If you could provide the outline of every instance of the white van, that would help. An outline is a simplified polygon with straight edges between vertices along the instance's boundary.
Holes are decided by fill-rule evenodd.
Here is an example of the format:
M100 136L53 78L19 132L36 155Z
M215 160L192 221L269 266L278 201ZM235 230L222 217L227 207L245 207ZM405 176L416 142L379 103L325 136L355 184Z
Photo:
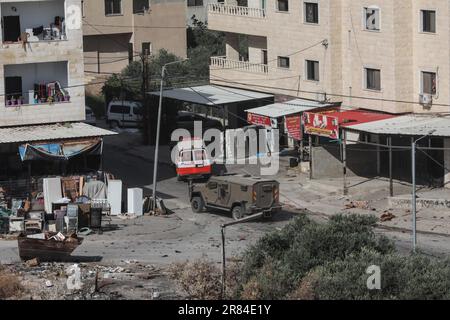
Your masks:
M143 108L141 102L131 101L122 101L116 100L110 102L107 109L107 122L111 128L118 127L136 127L140 125L142 120L143 114Z

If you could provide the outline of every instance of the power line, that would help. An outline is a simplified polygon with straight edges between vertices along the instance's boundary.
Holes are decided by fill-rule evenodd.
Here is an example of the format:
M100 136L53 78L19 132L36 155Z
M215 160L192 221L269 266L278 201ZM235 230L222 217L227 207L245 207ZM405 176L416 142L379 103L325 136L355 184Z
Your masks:
M126 45L114 38L109 35L104 33L100 30L85 20L87 19L82 19L86 25L91 26L91 27L102 35L108 38L120 46L126 49L126 50L130 50L129 49L128 45ZM137 54L142 60L143 56L143 53L136 51L133 50L133 52Z
M359 96L353 96L342 94L338 94L322 92L291 89L272 86L253 84L244 83L235 81L230 81L229 79L214 75L210 77L216 77L215 81L216 80L221 82L233 84L242 85L249 87L258 87L267 89L271 89L287 91L292 92L298 92L312 94L323 94L327 96L330 96L344 98L348 98L364 100L372 101L389 102L409 104L416 104L421 105L420 102L412 101L397 100L393 99L378 98ZM450 104L437 104L437 103L433 106L450 107ZM446 114L448 113L439 112L435 114Z

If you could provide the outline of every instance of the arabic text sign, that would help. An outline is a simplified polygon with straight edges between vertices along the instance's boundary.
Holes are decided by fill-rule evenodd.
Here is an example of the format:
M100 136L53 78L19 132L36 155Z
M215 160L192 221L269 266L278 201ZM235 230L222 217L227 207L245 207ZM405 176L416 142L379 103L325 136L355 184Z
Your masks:
M339 123L338 118L329 116L325 114L315 113L311 113L305 112L303 116L303 120L305 133L312 135L316 135L326 137L332 139L339 139Z
M285 119L285 123L287 131L290 137L291 137L296 140L302 140L302 136L301 119L300 115L295 115L297 116L286 116Z

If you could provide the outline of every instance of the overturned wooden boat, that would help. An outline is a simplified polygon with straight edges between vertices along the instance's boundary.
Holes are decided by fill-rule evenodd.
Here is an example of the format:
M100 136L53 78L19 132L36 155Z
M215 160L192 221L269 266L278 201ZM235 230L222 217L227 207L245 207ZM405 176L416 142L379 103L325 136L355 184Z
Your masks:
M46 262L55 261L63 261L69 258L73 251L83 242L83 238L79 238L76 234L68 235L63 241L54 239L57 234L47 234L45 239L28 238L26 234L21 234L18 238L19 257L24 261L30 260L36 258L40 261Z

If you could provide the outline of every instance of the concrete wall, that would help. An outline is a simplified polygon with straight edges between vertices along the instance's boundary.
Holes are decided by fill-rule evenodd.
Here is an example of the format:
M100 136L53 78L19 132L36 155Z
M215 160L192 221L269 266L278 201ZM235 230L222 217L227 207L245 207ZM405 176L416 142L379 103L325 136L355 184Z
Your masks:
M268 0L265 18L209 13L209 27L214 30L259 36L267 38L269 71L267 75L244 73L237 69L222 70L217 68L211 68L211 81L226 85L226 81L244 82L248 85L232 84L238 87L263 90L270 92L313 99L317 99L320 92L348 96L344 98L329 96L333 102L342 101L344 106L370 109L394 113L415 112L419 113L440 112L448 112L450 107L433 105L430 110L418 104L421 91L421 71L432 71L438 73L438 93L434 98L435 104L450 104L450 26L449 21L450 3L446 1L404 0L400 1L382 0L337 0L331 1L319 0L319 24L315 25L304 23L303 7L304 1L289 1L289 12L276 12L276 0ZM425 9L437 10L437 30L435 34L420 33L420 11ZM363 22L363 7L376 6L380 9L380 31L366 31ZM376 91L365 89L364 68L381 68L381 91ZM320 62L320 82L313 82L306 80L305 60L315 60ZM291 67L287 70L277 68L277 57L291 55ZM327 47L317 43L325 39L329 42ZM406 101L412 103L394 102L389 100ZM276 88L265 88L260 86L267 86Z
M312 165L313 179L332 178L343 178L343 168L340 153L340 146L336 144L331 146L317 147L312 147ZM376 154L373 150L364 145L347 145L347 176L372 176L376 175L377 164L376 163Z
M128 55L128 51L126 49L132 37L131 33L128 34L112 34L107 37L100 35L84 36L83 40L84 44L84 51L85 71L92 72L98 72L100 66L100 72L119 72L129 64Z
M136 27L134 31L134 45L135 51L141 52L142 48L142 42L150 42L152 45L153 53L157 53L160 49L164 49L178 56L183 58L187 56L187 50L186 27L185 21L186 13L186 5L184 0L151 0L151 10L149 14L141 15L134 15L135 26L147 26L143 28Z
M61 122L80 121L85 119L84 67L83 58L83 51L81 21L81 9L81 0L65 0L66 20L72 22L67 24L67 40L59 41L42 41L26 44L25 49L21 43L7 44L1 44L0 49L0 94L0 127ZM38 63L63 62L67 62L67 83L69 94L72 97L70 103L60 103L36 105L25 105L17 108L5 107L4 87L5 65L33 64ZM14 7L17 3L13 1L2 0L0 3L7 3ZM40 1L32 0L19 2L33 2L37 4ZM55 0L55 5L58 5L59 0ZM39 11L36 11L36 15L39 15Z

